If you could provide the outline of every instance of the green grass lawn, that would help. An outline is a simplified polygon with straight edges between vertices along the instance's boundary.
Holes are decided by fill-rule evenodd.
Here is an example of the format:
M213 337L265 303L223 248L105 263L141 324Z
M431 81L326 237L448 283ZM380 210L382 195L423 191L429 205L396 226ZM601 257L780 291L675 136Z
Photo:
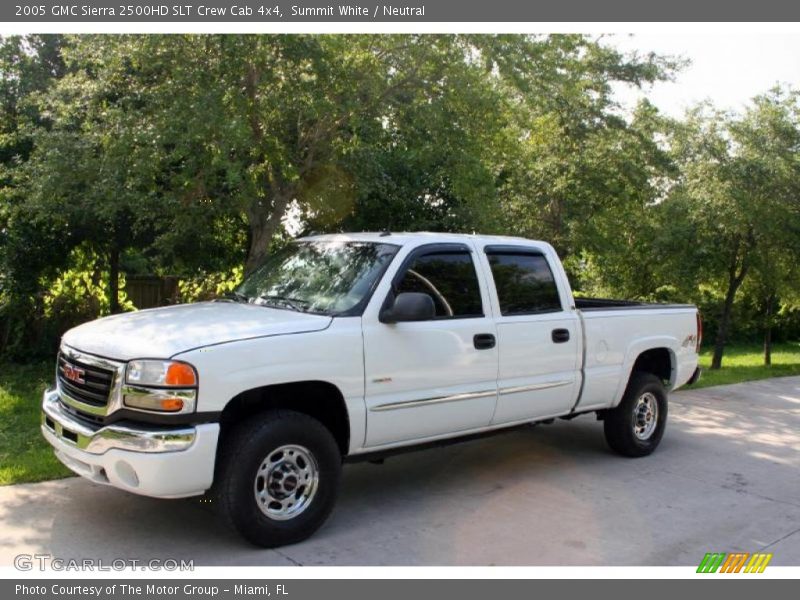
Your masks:
M0 363L0 485L53 479L67 476L71 473L59 463L39 432L41 393L53 380L53 364L48 362L26 365ZM773 352L773 366L764 368L762 352L760 346L732 346L726 349L721 370L710 372L711 348L702 350L701 364L704 368L703 375L695 387L705 387L780 376L800 375L800 342L777 344Z
M71 473L54 456L51 448L43 438L39 430L41 397L44 390L54 379L54 367L52 362L26 365L0 363L0 485L25 482L30 482L65 477Z
M759 345L740 345L727 347L723 356L722 368L715 371L709 370L713 348L707 347L701 350L700 363L703 369L702 378L692 387L706 387L774 377L800 375L800 342L774 344L772 358L772 365L768 367L763 365L763 348Z

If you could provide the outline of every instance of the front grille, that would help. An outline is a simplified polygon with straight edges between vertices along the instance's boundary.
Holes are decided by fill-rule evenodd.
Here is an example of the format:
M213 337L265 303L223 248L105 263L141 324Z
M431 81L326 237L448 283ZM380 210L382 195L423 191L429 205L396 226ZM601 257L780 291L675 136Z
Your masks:
M59 385L64 394L82 403L96 407L103 407L107 405L112 387L114 375L114 371L93 365L86 364L68 356L63 353L59 353L57 375ZM68 372L73 377L67 377Z

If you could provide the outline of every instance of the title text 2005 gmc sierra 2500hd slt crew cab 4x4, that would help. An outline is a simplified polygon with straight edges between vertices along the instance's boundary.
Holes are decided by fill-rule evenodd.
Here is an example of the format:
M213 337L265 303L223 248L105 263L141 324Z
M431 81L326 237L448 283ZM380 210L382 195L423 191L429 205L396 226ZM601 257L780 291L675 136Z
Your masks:
M607 442L616 452L633 457L651 454L665 431L668 392L698 377L699 317L696 307L574 298L560 261L550 244L517 238L426 233L366 233L302 238L269 258L227 299L115 315L76 327L64 334L57 364L57 387L43 395L42 432L66 466L92 481L149 496L171 498L209 493L228 521L248 540L267 547L304 540L323 523L334 506L343 458L378 457L396 450L528 423L594 412L603 420Z

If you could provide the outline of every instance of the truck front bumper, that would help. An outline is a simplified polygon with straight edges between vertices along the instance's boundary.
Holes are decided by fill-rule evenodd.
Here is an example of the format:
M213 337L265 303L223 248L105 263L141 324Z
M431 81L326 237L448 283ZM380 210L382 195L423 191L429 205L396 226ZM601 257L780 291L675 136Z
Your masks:
M203 494L212 485L219 428L217 423L172 427L115 424L104 426L95 426L73 416L62 407L55 389L44 392L42 408L41 430L46 440L53 446L57 458L74 472L94 482L113 486L130 492L153 497L174 498Z

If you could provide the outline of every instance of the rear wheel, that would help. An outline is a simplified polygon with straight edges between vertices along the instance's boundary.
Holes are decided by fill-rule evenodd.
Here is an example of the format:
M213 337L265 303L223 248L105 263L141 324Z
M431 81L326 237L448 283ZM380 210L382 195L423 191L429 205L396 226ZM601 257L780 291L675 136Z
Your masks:
M607 443L614 450L620 454L630 457L639 457L648 455L654 451L661 441L666 424L668 406L667 393L661 380L651 373L634 372L631 378L621 402L617 407L607 412L604 419L604 430Z
M314 533L329 516L337 497L341 468L341 455L333 436L319 421L307 415L290 411L270 411L238 426L227 435L221 450L215 486L215 500L223 516L236 531L252 543L265 547L275 547L302 541Z

